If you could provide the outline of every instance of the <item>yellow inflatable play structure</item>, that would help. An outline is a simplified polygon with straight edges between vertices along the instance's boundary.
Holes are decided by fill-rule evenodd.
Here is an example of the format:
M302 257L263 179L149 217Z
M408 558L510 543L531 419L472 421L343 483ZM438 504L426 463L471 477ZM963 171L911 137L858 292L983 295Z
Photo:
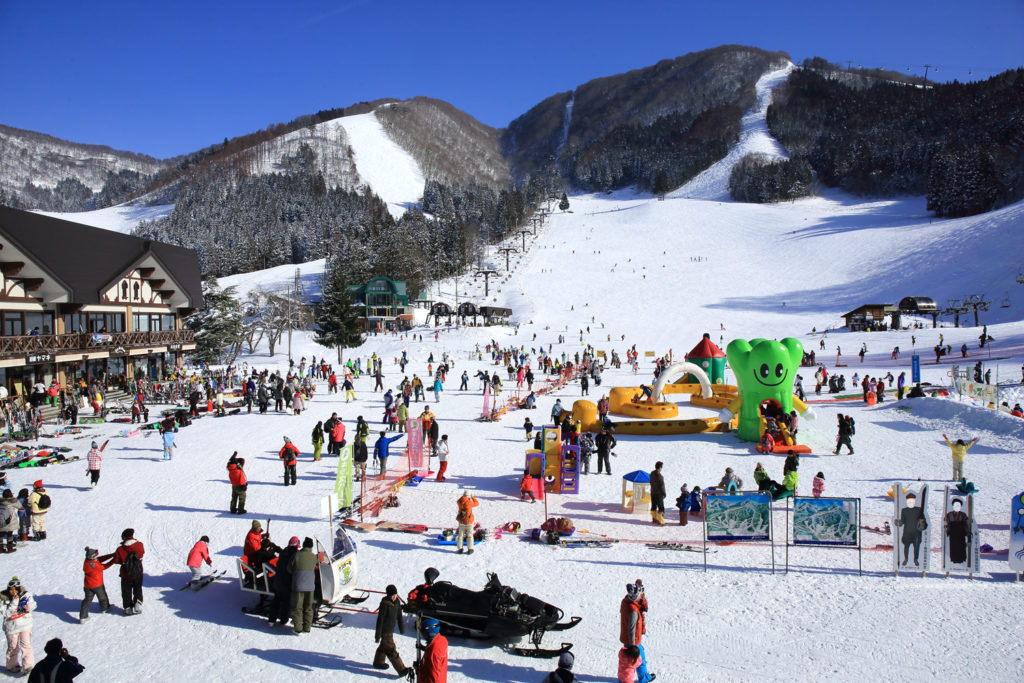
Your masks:
M673 364L661 373L651 392L651 398L645 398L642 387L616 387L611 389L608 397L609 413L636 419L615 422L615 433L620 434L660 436L665 435L690 434L714 431L727 431L727 425L720 422L717 413L707 418L675 419L679 414L678 404L664 400L666 395L689 394L691 406L720 410L729 405L738 395L736 386L721 384L712 385L706 373L701 367L689 362ZM579 422L582 430L594 432L601 430L596 403L586 400L576 400L571 412L573 422ZM684 382L669 382L673 378L686 379L690 377L696 378L698 383Z

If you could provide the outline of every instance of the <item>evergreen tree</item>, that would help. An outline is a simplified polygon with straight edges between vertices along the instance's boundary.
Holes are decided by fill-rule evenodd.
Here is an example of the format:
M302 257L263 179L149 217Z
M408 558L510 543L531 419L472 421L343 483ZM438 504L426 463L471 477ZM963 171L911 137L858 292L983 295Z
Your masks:
M215 278L211 278L203 283L204 308L185 319L185 326L195 332L196 350L193 354L195 361L208 364L232 364L238 356L244 342L243 307L235 297L235 287L221 289Z
M338 364L342 364L342 350L360 345L363 341L359 313L355 306L341 264L336 261L326 275L323 290L323 295L315 319L316 325L315 338L318 343L327 347L336 347L338 351Z
M661 169L654 175L652 190L654 194L664 199L664 195L671 190L668 175L665 170Z
M558 206L559 209L564 212L568 210L570 205L567 196L566 192L563 192L560 200Z

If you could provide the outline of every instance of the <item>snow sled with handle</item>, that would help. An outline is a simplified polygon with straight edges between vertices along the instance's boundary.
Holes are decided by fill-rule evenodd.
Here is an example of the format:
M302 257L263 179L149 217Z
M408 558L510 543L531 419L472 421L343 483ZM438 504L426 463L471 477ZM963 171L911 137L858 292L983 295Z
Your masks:
M356 547L340 525L334 528L335 534L333 551L326 548L316 539L317 570L315 576L313 627L328 629L340 624L342 620L338 610L362 612L374 612L363 608L353 607L367 600L371 594L384 592L356 587L358 572ZM266 616L269 611L268 599L274 598L273 588L276 571L276 556L272 563L262 563L262 572L257 572L248 558L243 556L236 561L240 589L244 592L254 593L260 596L259 602L252 607L246 606L241 609L245 613ZM279 555L281 549L271 543L275 555Z
M487 583L482 591L474 591L456 586L448 581L435 582L417 587L410 596L405 610L422 618L434 618L440 622L442 634L459 637L505 640L516 639L529 635L532 648L510 647L512 654L536 657L556 657L572 648L572 643L564 643L557 649L545 649L540 647L543 636L547 631L562 631L574 627L582 620L576 616L562 623L564 612L559 608L501 583L495 573L488 573Z

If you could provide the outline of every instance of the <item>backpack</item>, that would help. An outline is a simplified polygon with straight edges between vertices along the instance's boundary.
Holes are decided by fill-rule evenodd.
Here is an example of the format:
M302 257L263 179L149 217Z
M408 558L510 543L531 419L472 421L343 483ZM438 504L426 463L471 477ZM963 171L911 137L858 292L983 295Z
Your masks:
M42 494L41 493L37 502L37 507L42 510L46 510L50 507L51 501L50 497L45 493Z
M11 523L16 515L14 508L12 506L2 505L0 508L0 527L5 526Z
M135 552L134 550L129 550L125 559L122 564L124 572L126 578L136 578L142 575L143 569L141 560Z
M458 524L462 525L470 523L471 509L467 507L468 508L460 508L456 520Z
M852 416L847 418L847 422L849 426L849 432L851 436L855 434L855 420Z

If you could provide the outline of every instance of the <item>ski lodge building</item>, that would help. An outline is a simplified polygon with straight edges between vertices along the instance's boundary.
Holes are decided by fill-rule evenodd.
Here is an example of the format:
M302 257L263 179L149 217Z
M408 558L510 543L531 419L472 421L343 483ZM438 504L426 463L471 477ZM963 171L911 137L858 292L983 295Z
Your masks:
M26 396L35 382L49 383L56 378L62 388L73 381L98 379L110 387L121 386L136 377L163 378L165 372L181 363L182 354L196 349L192 331L182 329L183 318L202 305L201 275L195 251L33 213L0 206L0 384L12 395Z
M363 307L362 323L364 329L369 331L402 330L411 328L413 321L412 308L409 303L405 281L397 281L385 276L378 276L370 279L365 285L350 285L349 289L356 306Z

